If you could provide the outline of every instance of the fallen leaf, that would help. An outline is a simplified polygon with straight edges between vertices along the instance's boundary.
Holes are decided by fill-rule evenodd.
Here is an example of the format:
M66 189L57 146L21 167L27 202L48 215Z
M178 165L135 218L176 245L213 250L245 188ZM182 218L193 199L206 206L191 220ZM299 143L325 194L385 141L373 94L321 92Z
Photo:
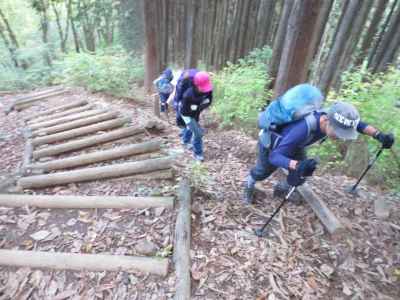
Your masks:
M39 231L29 236L33 239L37 241L43 240L44 239L50 235L50 232L46 230L43 230Z

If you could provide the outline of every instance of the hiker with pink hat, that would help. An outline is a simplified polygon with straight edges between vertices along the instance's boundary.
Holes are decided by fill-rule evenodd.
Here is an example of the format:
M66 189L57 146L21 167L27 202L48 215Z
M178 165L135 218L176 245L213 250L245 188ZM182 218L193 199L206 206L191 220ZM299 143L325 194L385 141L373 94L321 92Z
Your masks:
M187 149L193 151L194 158L199 161L204 161L203 150L203 143L202 139L203 135L203 129L200 127L199 122L200 113L212 103L212 93L213 87L208 73L204 71L199 71L196 69L190 69L182 72L176 86L176 92L174 100L174 105L177 115L177 125L182 128L181 137L181 142Z

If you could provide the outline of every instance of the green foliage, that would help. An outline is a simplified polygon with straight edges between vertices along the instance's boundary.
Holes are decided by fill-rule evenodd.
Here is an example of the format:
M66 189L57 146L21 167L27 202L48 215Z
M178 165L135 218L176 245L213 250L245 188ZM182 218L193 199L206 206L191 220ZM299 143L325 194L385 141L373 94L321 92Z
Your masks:
M143 60L138 58L132 58L120 49L112 49L114 50L102 51L95 54L83 53L72 53L65 56L63 60L57 62L57 68L59 71L58 77L60 82L76 86L81 86L95 92L107 92L115 94L126 94L132 82L140 80L144 77L144 71Z
M394 133L396 141L392 150L385 150L374 167L378 168L383 175L387 184L392 187L397 187L400 179L400 119L398 115L400 112L399 104L400 98L400 70L390 69L387 73L383 74L371 75L366 70L363 69L344 74L342 88L338 94L331 93L329 96L330 102L334 99L350 102L356 106L361 114L362 120L384 132L390 132ZM317 154L325 161L335 162L338 157L338 143L324 143L322 146L313 150L313 154ZM379 143L375 140L365 136L361 136L368 144L369 151L372 155L380 147Z
M255 49L246 57L235 64L228 63L228 66L216 75L213 79L215 88L214 93L215 102L214 100L213 110L221 117L222 125L228 125L239 124L246 127L253 127L256 122L258 114L258 110L266 103L266 99L270 96L270 92L265 89L270 80L267 73L267 67L268 61L271 56L271 50L267 46L262 49Z

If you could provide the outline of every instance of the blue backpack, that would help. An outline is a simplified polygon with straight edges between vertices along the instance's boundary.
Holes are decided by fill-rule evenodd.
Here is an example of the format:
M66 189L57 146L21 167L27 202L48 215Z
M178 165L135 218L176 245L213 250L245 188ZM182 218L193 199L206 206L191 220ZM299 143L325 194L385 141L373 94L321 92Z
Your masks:
M163 76L158 80L157 80L155 84L158 92L164 94L171 94L173 91L174 87L168 79Z
M311 113L320 110L322 106L324 97L323 96L319 89L309 84L301 84L291 88L281 96L271 102L264 111L259 114L258 124L261 129L260 136L260 140L264 147L270 147L271 141L271 133L277 131L290 123L304 118L306 120L309 134L316 129L316 121Z

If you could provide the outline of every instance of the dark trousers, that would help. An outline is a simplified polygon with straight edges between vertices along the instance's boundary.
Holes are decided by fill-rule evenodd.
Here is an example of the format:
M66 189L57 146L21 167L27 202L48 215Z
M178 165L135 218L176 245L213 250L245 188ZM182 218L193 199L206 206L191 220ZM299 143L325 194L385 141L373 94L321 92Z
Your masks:
M266 148L259 142L258 145L258 154L256 164L251 170L250 173L251 176L254 180L259 181L263 180L269 177L277 168L277 167L271 164L269 160L270 149ZM304 149L299 149L291 159L298 160L302 160L306 158L306 153Z

